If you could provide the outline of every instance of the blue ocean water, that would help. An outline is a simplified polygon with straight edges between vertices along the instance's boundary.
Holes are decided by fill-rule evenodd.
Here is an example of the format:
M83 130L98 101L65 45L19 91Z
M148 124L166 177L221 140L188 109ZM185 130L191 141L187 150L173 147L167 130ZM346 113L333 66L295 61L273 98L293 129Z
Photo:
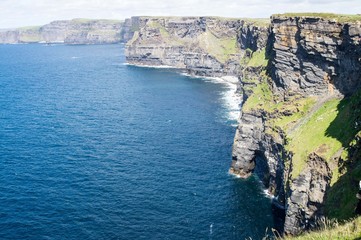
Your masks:
M229 110L223 95L230 89L224 84L181 75L173 70L144 68L125 65L122 45L76 46L47 46L39 45L0 45L0 239L244 239L248 237L259 240L268 228L273 226L270 199L265 197L258 180L252 178L248 180L236 179L228 174L231 158L232 143L235 131L234 120L228 118Z

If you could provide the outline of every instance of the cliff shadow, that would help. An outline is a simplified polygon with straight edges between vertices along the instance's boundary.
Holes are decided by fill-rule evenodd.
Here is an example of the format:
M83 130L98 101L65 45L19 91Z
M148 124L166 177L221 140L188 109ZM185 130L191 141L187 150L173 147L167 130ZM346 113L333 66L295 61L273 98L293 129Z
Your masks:
M333 166L336 170L333 177L340 176L327 192L326 197L325 206L326 216L329 218L334 218L340 220L345 220L355 216L354 210L357 204L356 194L358 190L359 181L361 181L361 90L360 90L352 96L341 100L337 107L338 114L326 130L326 135L336 139L342 144L343 150L341 149L331 160L330 164L337 164L337 166Z
M254 173L257 177L262 183L264 187L277 196L272 198L272 206L273 228L277 231L273 232L282 235L284 231L285 214L285 210L283 206L284 195L279 189L282 184L282 177L278 176L278 174L282 172L279 166L277 167L277 176L271 176L270 170L267 159L262 151L255 151L255 162L256 162L255 166Z

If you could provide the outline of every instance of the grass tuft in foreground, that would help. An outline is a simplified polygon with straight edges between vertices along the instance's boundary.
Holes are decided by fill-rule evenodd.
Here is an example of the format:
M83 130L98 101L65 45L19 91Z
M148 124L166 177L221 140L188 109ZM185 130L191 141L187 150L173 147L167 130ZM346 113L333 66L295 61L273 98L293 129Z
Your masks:
M361 239L361 216L343 224L333 221L326 221L323 227L318 231L307 233L297 237L285 237L284 240L329 240L333 239L348 240L356 240Z

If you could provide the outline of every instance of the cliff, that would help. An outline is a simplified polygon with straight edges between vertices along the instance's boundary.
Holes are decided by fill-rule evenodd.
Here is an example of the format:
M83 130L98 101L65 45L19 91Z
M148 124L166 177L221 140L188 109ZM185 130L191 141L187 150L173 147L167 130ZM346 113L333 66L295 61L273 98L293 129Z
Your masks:
M273 46L274 56L272 56L272 67L271 72L277 87L289 91L302 91L306 94L317 94L317 95L330 93L334 90L345 95L352 93L354 90L361 86L359 79L360 65L360 53L361 49L359 45L360 37L360 22L356 22L342 23L333 18L307 17L299 17L273 16L272 20L273 30Z
M131 40L127 43L126 50L126 57L128 62L132 64L145 65L165 65L187 70L191 74L203 76L226 76L224 75L237 76L240 74L240 61L246 53L245 49L249 47L257 47L266 43L266 34L262 33L268 29L263 26L265 20L261 20L257 21L258 25L250 27L247 21L240 19L232 19L213 17L140 17L138 23L139 29ZM252 34L259 37L249 42ZM244 34L238 30L242 27Z
M284 231L288 234L298 234L306 230L317 227L319 219L326 217L344 219L353 216L352 204L356 203L352 194L358 191L355 183L361 176L359 161L351 161L350 144L355 141L357 135L360 130L361 104L360 95L357 91L361 88L360 57L360 41L361 33L359 17L348 22L326 16L301 16L276 15L272 17L271 32L268 41L267 56L268 60L267 73L251 89L244 92L247 96L242 109L242 113L234 144L231 172L246 177L254 171L259 173L258 166L263 167L262 179L277 202L285 207L285 220ZM338 185L346 186L348 197L339 197ZM335 208L345 209L336 213ZM345 184L346 179L350 180L349 186ZM345 163L349 168L342 167Z
M81 19L54 21L43 26L37 27L18 28L18 29L0 31L0 44L31 43L39 43L37 42L52 43L79 44L109 44L123 42L127 42L132 36L135 30L127 28L131 19L128 19L124 22L116 20L103 20Z
M204 76L221 76L230 75L239 77L239 91L243 97L242 109L236 131L232 154L231 173L246 178L255 172L273 197L274 205L283 210L284 229L279 229L287 234L296 235L306 230L317 228L324 217L347 219L354 215L353 210L356 200L354 195L357 191L357 183L361 176L360 148L361 120L361 69L361 15L310 14L285 14L272 16L270 25L265 21L246 19L228 19L209 17L164 18L160 17L140 17L138 23L139 30L126 45L126 56L129 63L143 65L166 65L186 70L192 74Z

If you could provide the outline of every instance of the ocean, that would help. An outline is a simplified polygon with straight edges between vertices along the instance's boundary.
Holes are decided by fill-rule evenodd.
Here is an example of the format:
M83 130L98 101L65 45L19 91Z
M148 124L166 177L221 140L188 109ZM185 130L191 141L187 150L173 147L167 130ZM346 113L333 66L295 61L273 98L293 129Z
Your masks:
M217 80L185 76L173 69L136 67L125 64L124 45L110 45L80 46L29 44L25 45L0 45L0 239L216 239L261 239L267 230L273 227L271 200L265 195L259 180L254 177L246 180L236 178L228 174L231 161L231 152L237 117L237 99L234 95L234 86Z

